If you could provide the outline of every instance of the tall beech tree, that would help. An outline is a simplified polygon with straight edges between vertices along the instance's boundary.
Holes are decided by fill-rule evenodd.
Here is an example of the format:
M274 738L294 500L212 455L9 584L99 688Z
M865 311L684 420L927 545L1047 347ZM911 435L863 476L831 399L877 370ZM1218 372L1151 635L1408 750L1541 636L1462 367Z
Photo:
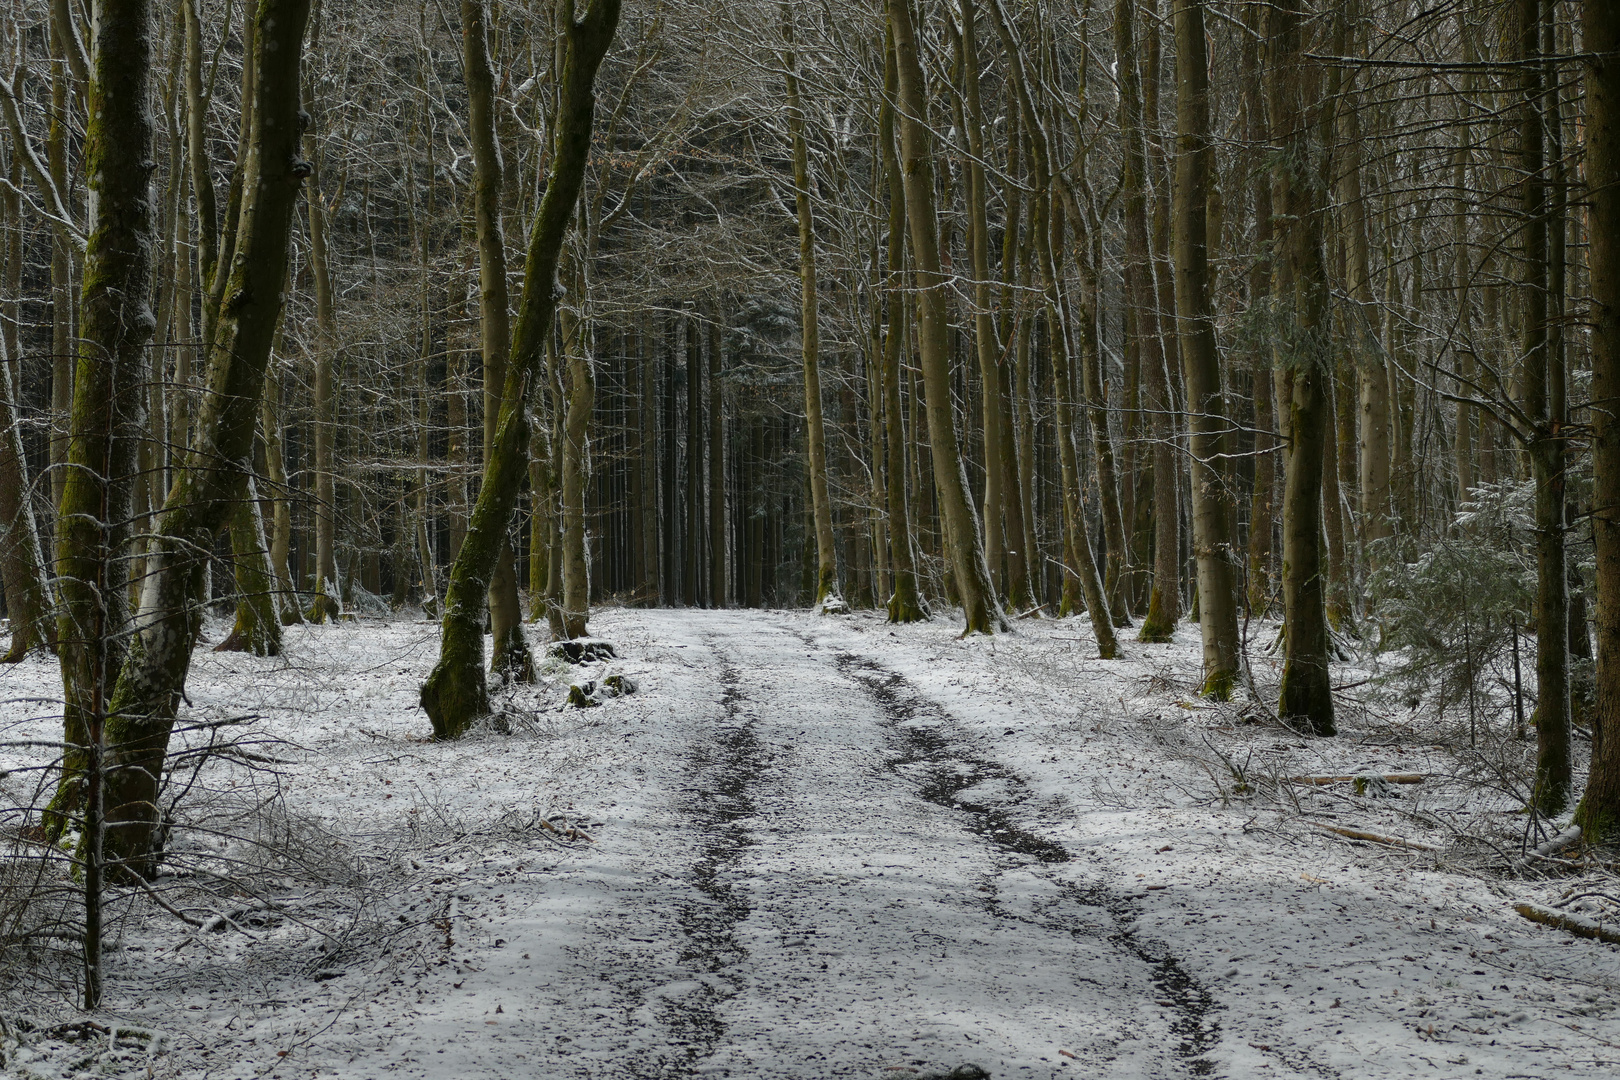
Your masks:
M1596 558L1596 701L1591 771L1575 817L1590 840L1611 840L1620 833L1620 10L1606 0L1584 0L1582 38L1585 92L1586 171L1589 224L1589 266L1593 331L1590 336L1593 494L1593 530Z
M1152 642L1169 640L1180 617L1180 513L1178 497L1174 407L1166 349L1159 319L1166 308L1155 265L1148 220L1152 194L1144 122L1142 79L1135 43L1136 6L1132 0L1116 0L1114 11L1115 56L1120 98L1119 118L1122 147L1120 179L1125 228L1124 276L1127 299L1135 325L1134 344L1138 352L1152 439L1152 488L1153 573L1148 609L1139 632L1139 640Z
M794 53L793 4L785 3L782 9L783 59L787 120L791 148L795 206L798 228L801 299L801 351L805 404L807 456L817 554L814 604L819 605L838 592L836 550L827 475L827 459L820 370L820 320L815 248L816 244L808 154L805 133L805 116Z
M927 618L930 612L919 588L909 508L906 492L907 444L901 395L901 366L907 338L904 269L906 218L905 193L896 141L895 102L899 87L892 28L885 26L885 82L878 123L878 139L884 189L887 197L887 246L883 299L886 315L882 348L880 381L884 419L886 461L884 498L889 537L892 590L886 606L890 623L909 623Z
M1268 11L1266 33L1275 205L1279 220L1279 258L1274 293L1280 306L1273 348L1275 362L1289 377L1287 474L1283 506L1283 581L1285 660L1279 696L1279 715L1319 736L1337 733L1327 659L1330 642L1326 613L1327 574L1323 559L1322 487L1327 428L1332 419L1327 390L1332 378L1328 290L1323 242L1325 207L1319 65L1306 55L1305 34L1310 0L1281 0Z
M482 486L472 512L469 528L451 570L445 598L440 657L421 690L421 700L438 738L457 738L490 710L483 661L482 605L527 472L531 401L540 378L559 298L557 266L582 188L593 129L595 75L614 37L620 10L619 0L591 0L582 18L576 18L573 0L562 0L559 13L562 60L551 142L552 155L544 191L532 229L495 438L486 456Z
M463 70L468 92L467 126L474 162L472 201L479 260L479 320L484 389L483 444L486 457L494 443L504 383L510 337L506 250L502 221L504 167L496 127L496 94L490 60L486 10L483 0L462 0L460 7ZM504 539L490 584L488 601L493 640L491 670L509 678L533 681L534 663L522 631L522 614L514 555L509 539Z
M1549 240L1549 203L1545 173L1548 126L1558 123L1556 90L1549 101L1542 59L1544 0L1517 0L1513 14L1516 59L1520 61L1518 93L1521 237L1519 302L1521 325L1523 437L1535 480L1537 683L1536 725L1538 749L1533 799L1538 809L1551 818L1561 814L1569 801L1572 781L1568 638L1568 581L1565 555L1566 527L1564 443L1567 418L1562 350L1555 355L1552 343Z
M162 839L158 791L171 730L184 690L191 654L201 629L207 551L246 497L267 365L283 312L290 237L297 197L310 168L301 156L300 68L311 0L263 0L254 14L252 81L240 157L240 184L228 258L221 252L224 281L207 356L206 385L193 436L158 519L157 536L152 539L135 627L134 645L118 679L108 726L107 845L127 873L145 876L154 870Z
M144 434L146 349L156 321L147 303L156 246L148 171L152 150L152 119L150 111L151 15L147 0L103 0L97 5L90 51L84 169L96 206L85 252L79 319L79 345L73 369L72 412L57 518L58 649L64 692L64 784L55 809L81 811L91 841L83 855L87 889L97 889L102 872L99 822L106 804L102 766L107 747L121 742L107 725L117 709L113 686L129 648L130 605L127 558L140 443ZM59 813L47 822L58 833L67 823ZM89 984L85 1000L92 1005L100 990ZM93 983L98 966L87 961ZM99 927L86 927L88 941Z
M942 271L935 201L932 134L927 121L927 97L909 0L887 0L886 6L893 37L897 79L896 111L900 119L902 172L916 288L917 329L935 487L944 527L946 545L965 619L965 633L993 633L1007 628L993 589L983 551L980 528L957 443L952 408L948 334L947 291L951 282Z
M1177 146L1173 220L1177 318L1191 441L1193 547L1197 563L1198 604L1203 643L1204 693L1223 701L1231 696L1241 662L1236 603L1235 543L1226 470L1227 423L1211 301L1208 244L1208 209L1213 153L1210 138L1208 62L1205 50L1206 38L1202 0L1174 0L1173 15L1177 57Z

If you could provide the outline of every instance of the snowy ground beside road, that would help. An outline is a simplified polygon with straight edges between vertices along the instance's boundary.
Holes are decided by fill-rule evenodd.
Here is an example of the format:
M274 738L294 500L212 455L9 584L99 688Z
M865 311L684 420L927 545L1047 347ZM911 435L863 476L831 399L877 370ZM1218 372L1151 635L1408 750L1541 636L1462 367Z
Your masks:
M951 620L893 629L872 614L607 610L592 619L641 691L590 710L555 711L568 677L507 692L514 731L431 744L415 692L436 656L437 627L409 619L290 630L288 655L269 660L199 651L189 685L192 720L256 714L258 769L219 759L203 769L210 813L238 805L286 807L276 826L308 866L339 867L313 884L290 872L272 901L201 932L146 910L136 895L112 951L105 1017L160 1034L160 1047L104 1054L37 1034L4 1045L15 1074L210 1077L921 1077L973 1062L994 1077L1540 1077L1620 1068L1620 949L1529 924L1512 913L1512 898L1557 899L1569 883L1504 881L1482 871L1471 827L1508 807L1454 783L1451 752L1400 719L1347 710L1341 738L1311 741L1196 700L1197 627L1165 646L1124 642L1125 659L1100 663L1085 620L1021 622L1013 635L961 640ZM0 718L10 739L51 737L56 668L43 657L0 673ZM1299 790L1281 777L1422 772L1430 779L1374 799L1337 784ZM0 988L0 1007L45 1029L77 1014ZM1402 838L1435 851L1353 843L1322 824ZM542 819L590 836L560 843Z

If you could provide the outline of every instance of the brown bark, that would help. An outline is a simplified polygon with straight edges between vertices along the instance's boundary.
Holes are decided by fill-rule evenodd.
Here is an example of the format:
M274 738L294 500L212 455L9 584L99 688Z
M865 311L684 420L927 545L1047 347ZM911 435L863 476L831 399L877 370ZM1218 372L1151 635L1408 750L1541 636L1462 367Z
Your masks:
M1152 435L1152 525L1154 542L1152 586L1139 640L1153 642L1169 640L1180 617L1179 566L1180 527L1176 477L1178 466L1175 443L1174 404L1159 313L1166 309L1156 281L1148 219L1150 194L1142 96L1142 78L1137 66L1134 4L1129 0L1116 0L1114 11L1116 65L1120 94L1120 122L1123 147L1121 190L1126 230L1125 287L1136 323L1136 340Z
M495 128L496 105L484 0L462 0L460 7L464 72L468 93L468 133L474 160L472 195L474 223L479 255L479 306L483 383L483 447L486 458L493 444L505 378L510 335L506 255L501 216L504 170ZM487 595L493 640L491 670L506 678L531 683L535 677L533 659L523 634L515 557L509 538L504 540Z
M794 189L798 226L801 297L801 331L808 467L816 545L816 574L813 603L818 606L838 592L835 545L828 485L820 370L820 347L814 222L812 210L804 112L795 67L791 5L783 5L783 33L786 46L783 52L786 104L794 177Z
M1214 328L1207 240L1209 186L1213 169L1202 0L1175 0L1173 10L1176 46L1178 132L1173 220L1177 315L1191 439L1193 531L1204 668L1203 692L1219 700L1229 699L1239 674L1241 655L1237 624L1235 554L1232 516L1223 464L1227 453L1227 426Z
M902 176L912 248L917 302L918 339L935 488L945 533L945 545L964 613L965 633L992 633L1007 629L984 560L979 524L957 445L951 399L947 305L948 279L941 267L934 191L932 134L927 125L927 98L909 0L888 0L887 7L894 40L902 150Z
M1275 344L1277 367L1291 376L1287 470L1283 514L1284 563L1285 659L1279 703L1281 717L1319 735L1333 735L1336 729L1328 667L1329 638L1326 617L1326 569L1322 564L1322 489L1327 427L1332 421L1326 384L1331 378L1326 271L1323 249L1324 179L1312 167L1319 159L1314 118L1320 77L1314 63L1304 57L1303 28L1308 0L1282 0L1268 11L1267 42L1271 75L1269 91L1274 150L1274 187L1281 228L1278 300L1288 329Z

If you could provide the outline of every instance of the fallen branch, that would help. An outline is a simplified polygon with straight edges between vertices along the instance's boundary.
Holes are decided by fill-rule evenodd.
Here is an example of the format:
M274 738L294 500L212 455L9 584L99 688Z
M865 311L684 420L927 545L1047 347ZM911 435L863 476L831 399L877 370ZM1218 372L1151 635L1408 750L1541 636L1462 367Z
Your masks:
M544 817L540 817L537 822L541 828L569 841L583 840L594 845L595 839L587 833L564 820L561 827Z
M1425 774L1406 773L1402 774L1383 774L1304 776L1285 778L1286 782L1301 785L1322 786L1340 783L1351 783L1359 779L1375 777L1387 783L1396 784L1421 784L1426 780Z
M1393 837L1389 837L1359 830L1311 822L1313 827L1351 839L1365 841L1398 848L1419 851L1435 851L1439 849L1435 846Z
M1597 940L1612 944L1620 944L1620 930L1607 928L1599 921L1560 911L1529 902L1520 902L1513 905L1516 912L1527 920L1558 929L1579 937Z
M1557 834L1533 849L1534 854L1541 856L1547 856L1576 844L1582 836L1582 829L1578 824Z

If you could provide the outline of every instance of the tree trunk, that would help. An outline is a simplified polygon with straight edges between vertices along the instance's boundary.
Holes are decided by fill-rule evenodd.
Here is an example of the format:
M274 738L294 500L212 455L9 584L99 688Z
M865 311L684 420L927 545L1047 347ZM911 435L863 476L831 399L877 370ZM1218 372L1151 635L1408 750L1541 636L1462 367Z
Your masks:
M84 261L79 346L73 373L72 404L57 523L58 649L64 692L64 774L52 809L66 814L81 809L81 781L90 778L83 809L96 814L109 705L116 676L128 649L129 596L127 555L140 440L144 437L146 346L156 323L146 303L156 242L151 213L148 169L153 134L148 98L151 46L148 0L107 0L98 7L87 106L85 176L97 207ZM99 830L85 821L87 875L100 876ZM67 820L56 813L46 820L52 833L60 833Z
M568 376L566 403L558 403L563 412L560 485L561 505L561 577L560 638L567 640L588 636L589 574L585 540L585 501L590 472L588 440L588 429L594 406L596 386L588 323L577 306L561 306L557 313ZM583 302L584 275L576 260L572 260L571 288L566 291L576 305Z
M562 246L580 194L593 128L595 73L614 35L619 13L619 0L592 0L582 21L573 19L573 4L565 2L561 14L565 55L560 77L549 174L532 232L499 421L466 538L452 568L447 590L440 659L420 690L436 738L456 738L489 709L483 667L481 609L526 474L529 437L528 411L557 306L557 269Z
M1362 139L1359 102L1353 86L1345 86L1336 114L1340 155L1338 194L1345 254L1346 290L1352 303L1348 329L1352 352L1356 360L1359 395L1359 486L1363 535L1378 562L1379 542L1393 536L1394 509L1392 500L1389 383L1382 352L1373 330L1376 308L1371 278L1368 230L1361 169ZM1340 17L1344 24L1355 24L1359 16L1359 0Z
M1121 188L1126 230L1125 272L1127 301L1134 308L1137 342L1152 431L1153 577L1147 612L1138 636L1142 642L1168 642L1180 617L1179 567L1180 532L1173 396L1158 314L1164 310L1155 279L1148 215L1149 192L1141 79L1135 47L1135 4L1130 0L1115 0L1114 25L1123 148Z
M216 652L241 651L260 656L275 656L281 653L281 618L275 602L277 591L262 514L253 478L250 473L245 479L243 497L232 514L229 526L232 547L236 590L238 594L235 623L228 637L214 648Z
M694 311L685 321L686 349L687 433L686 480L688 495L686 509L686 530L690 540L686 550L686 590L684 601L688 607L707 606L703 580L706 564L703 540L706 511L704 492L705 463L704 434L702 337L698 312Z
M1520 300L1523 366L1523 408L1530 422L1527 444L1536 490L1537 602L1536 606L1538 703L1534 715L1539 749L1532 798L1538 810L1550 819L1562 813L1570 798L1572 779L1568 646L1568 599L1565 554L1565 404L1562 349L1555 356L1549 334L1549 222L1544 166L1547 128L1559 123L1556 107L1544 118L1546 88L1542 62L1543 0L1516 0L1513 26L1520 77L1519 124L1519 165L1522 176L1520 237L1522 242Z
M1303 55L1302 28L1307 0L1283 0L1268 11L1267 39L1271 71L1270 106L1274 152L1274 183L1281 227L1278 299L1290 331L1275 342L1275 363L1290 375L1287 472L1283 512L1283 572L1285 659L1279 703L1280 717L1320 736L1336 732L1328 667L1329 638L1326 617L1326 569L1322 564L1322 488L1327 425L1332 422L1326 385L1331 377L1327 285L1322 243L1325 192L1322 177L1311 169L1320 152L1312 143L1319 73Z
M51 272L52 318L52 366L50 462L53 506L59 511L67 479L66 462L69 445L77 346L74 323L74 252L63 228L53 229ZM47 136L47 157L50 183L57 196L56 203L64 212L70 209L69 187L68 138L70 123L69 82L61 60L52 62L51 113ZM70 17L65 10L52 7L52 54L59 57L68 52L61 37L72 30L63 22ZM78 83L82 91L85 81L82 76Z
M786 46L783 53L788 128L790 133L799 239L799 265L801 284L802 354L805 402L807 451L817 558L817 567L813 604L818 606L838 592L835 545L830 498L828 490L824 424L819 369L819 321L814 232L804 114L796 72L791 5L783 5L783 33Z
M1173 206L1177 316L1191 434L1193 531L1204 668L1203 692L1219 700L1229 700L1241 663L1236 604L1235 542L1224 464L1227 453L1226 419L1211 304L1207 241L1207 213L1213 158L1210 131L1208 78L1202 0L1175 0L1173 12L1176 46L1178 142Z
M1263 618L1270 613L1274 594L1273 531L1275 519L1277 472L1275 389L1273 385L1270 350L1262 346L1250 352L1250 395L1254 403L1254 488L1249 500L1249 611ZM1258 4L1244 5L1243 66L1243 131L1257 155L1250 163L1253 179L1255 261L1249 270L1249 312L1261 316L1270 302L1272 266L1271 178L1261 159L1270 140L1260 73L1260 40L1263 15Z
M897 150L893 101L899 89L893 43L893 31L886 32L885 94L880 107L879 136L888 200L886 283L884 295L888 318L883 345L881 382L884 402L887 460L885 497L894 587L887 604L889 622L906 623L927 619L930 613L918 587L907 491L906 436L900 389L907 319L903 275L905 260L905 196Z
M724 420L724 398L721 354L722 340L721 313L717 304L709 320L708 365L708 507L710 547L709 554L709 605L719 609L728 606L727 575L727 553Z
M460 14L463 48L463 67L468 93L468 133L474 161L472 192L474 222L479 255L479 307L484 399L483 444L486 459L494 440L496 422L500 411L510 337L506 256L500 209L504 182L501 153L495 130L496 105L484 0L461 0ZM510 540L504 538L487 597L492 631L491 670L506 678L531 683L535 677L533 659L523 634L515 558Z
M310 247L310 266L316 302L315 365L313 384L313 452L315 543L314 599L308 617L312 622L321 623L338 618L341 608L335 553L335 526L336 504L334 445L337 424L335 375L337 343L332 280L326 233L327 208L321 188L321 166L318 142L313 131L306 132L305 145L312 168L307 204ZM313 93L306 105L314 111Z
M303 617L289 569L292 530L291 501L288 497L289 482L282 443L281 414L282 393L279 374L271 367L267 372L263 398L261 423L266 459L266 476L271 494L271 515L269 535L269 555L279 601L279 618L284 625L302 623Z
M1592 843L1605 842L1620 834L1620 9L1608 0L1585 0L1582 6L1585 89L1585 161L1588 206L1589 278L1593 305L1590 344L1592 369L1591 414L1593 429L1593 524L1596 564L1596 701L1592 758L1588 784L1574 817Z
M7 339L12 335L0 333L0 583L3 583L7 614L12 626L12 642L0 663L19 663L32 648L51 645L55 635L50 616L52 603L47 571L33 510L33 497L19 425L18 398Z
M212 539L243 504L267 364L282 312L290 236L298 191L311 168L299 156L299 65L310 0L264 0L256 15L251 138L242 145L243 182L231 259L223 264L216 333L208 352L208 392L202 400L193 441L159 518L142 593L135 646L119 678L108 733L112 766L107 787L108 846L131 873L149 875L160 853L158 786L170 732L183 692L191 653L201 626L204 575Z
M990 268L989 187L984 166L987 156L979 76L980 61L975 28L976 13L973 0L962 0L959 38L965 126L969 151L966 163L966 191L973 284L974 337L981 381L982 418L985 472L984 506L985 546L992 582L1000 582L1004 565L1010 607L1014 610L1030 606L1014 463L1006 457L1014 442L1002 426L1010 417L1002 362L1003 346L994 311L994 286Z
M984 559L980 529L957 444L951 398L947 304L948 279L941 271L935 206L932 135L927 125L927 97L908 0L888 0L887 7L894 40L903 162L902 177L911 237L917 295L918 331L934 477L946 533L946 544L964 612L966 633L993 633L1006 628Z

